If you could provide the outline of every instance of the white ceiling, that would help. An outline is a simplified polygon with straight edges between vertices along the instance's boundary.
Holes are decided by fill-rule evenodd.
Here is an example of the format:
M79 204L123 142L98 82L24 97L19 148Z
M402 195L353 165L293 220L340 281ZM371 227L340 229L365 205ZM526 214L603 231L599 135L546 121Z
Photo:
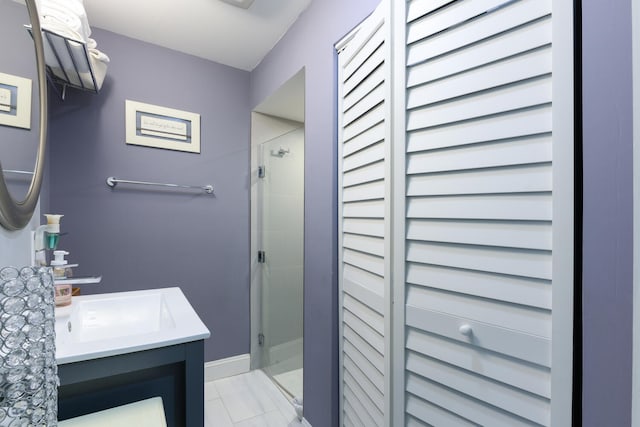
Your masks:
M299 16L310 5L311 0L255 0L250 9L242 9L218 0L83 0L90 25L130 37L197 56L247 71L253 70L286 32ZM96 41L100 49L100 40Z

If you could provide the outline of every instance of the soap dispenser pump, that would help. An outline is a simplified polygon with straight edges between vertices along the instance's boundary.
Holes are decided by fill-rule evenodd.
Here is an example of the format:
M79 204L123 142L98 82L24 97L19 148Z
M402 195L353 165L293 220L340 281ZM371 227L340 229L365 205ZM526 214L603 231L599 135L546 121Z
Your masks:
M64 257L70 253L62 250L57 250L53 252L54 258L51 262L51 267L52 265L54 279L63 279L67 277L67 271L69 267L68 262ZM55 302L56 306L65 306L71 304L72 290L72 286L69 284L57 284L55 287Z
M54 279L66 278L67 276L66 272L67 268L68 261L64 257L70 253L62 250L57 250L53 252L54 258L50 263L53 268Z

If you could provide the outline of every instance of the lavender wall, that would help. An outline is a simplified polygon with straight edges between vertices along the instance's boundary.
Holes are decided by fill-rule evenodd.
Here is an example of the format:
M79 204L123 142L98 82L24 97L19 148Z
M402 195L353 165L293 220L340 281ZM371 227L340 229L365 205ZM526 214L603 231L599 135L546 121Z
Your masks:
M213 335L205 343L205 360L213 360L249 352L249 190L248 185L250 116L249 99L249 73L94 28L93 35L100 48L111 57L108 75L101 92L97 95L69 89L65 102L52 96L50 103L51 178L49 210L64 214L62 230L70 233L61 238L60 248L70 251L70 261L79 263L78 275L103 274L102 285L82 287L83 293L124 291L179 285ZM201 113L201 155L125 144L125 99ZM215 197L196 192L170 191L122 186L113 191L105 185L105 178L111 175L125 179L215 186Z
M31 125L33 130L28 130L12 127L0 126L0 160L3 167L9 169L33 170L38 139L37 128L39 121L38 88L37 73L35 62L35 55L32 40L22 25L29 22L26 6L10 1L0 1L0 72L32 79L32 94ZM16 231L9 231L0 227L0 268L9 265L21 267L30 264L30 247L31 243L30 230L36 227L40 222L39 207L36 211L31 221L24 230ZM30 179L18 175L8 174L7 179L7 184L12 195L17 199L22 200L28 190Z
M313 2L275 48L251 74L251 105L255 107L304 66L305 70L306 90L305 97L305 223L304 326L304 383L305 417L314 427L338 426L338 374L337 305L336 156L336 60L333 45L368 15L380 1L362 0L346 2L338 0L318 0Z
M597 0L583 0L583 68L584 196L583 289L583 338L584 342L583 365L583 426L631 426L632 290L632 199L632 123L631 0L604 2Z

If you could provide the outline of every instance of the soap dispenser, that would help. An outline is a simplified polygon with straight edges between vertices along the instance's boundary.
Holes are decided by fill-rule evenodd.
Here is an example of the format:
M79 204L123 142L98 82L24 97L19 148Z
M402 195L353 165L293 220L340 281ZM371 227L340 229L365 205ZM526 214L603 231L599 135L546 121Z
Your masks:
M64 257L69 254L67 251L57 250L53 252L54 258L51 262L51 264L53 271L54 280L67 278L68 270L69 270L68 261ZM71 284L57 284L55 287L55 302L56 306L65 306L71 304L72 288Z

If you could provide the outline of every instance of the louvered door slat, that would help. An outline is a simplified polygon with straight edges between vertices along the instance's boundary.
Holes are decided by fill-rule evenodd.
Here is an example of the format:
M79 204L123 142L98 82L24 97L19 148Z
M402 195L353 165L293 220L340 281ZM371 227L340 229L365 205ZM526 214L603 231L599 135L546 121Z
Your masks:
M510 220L535 221L552 221L552 197L548 194L538 194L534 193L526 196L517 194L493 195L478 195L423 197L414 197L408 200L407 209L407 218L473 219Z
M494 92L486 93L454 100L443 105L429 106L408 111L408 131L422 129L487 116L549 103L551 102L551 83L549 79L538 79L519 85L496 89Z
M410 263L406 267L408 284L427 286L438 289L502 301L544 309L551 309L552 298L550 281L481 271L477 271L439 265L433 265Z
M378 85L378 86L361 99L351 108L346 111L343 116L343 122L346 127L348 125L376 106L383 102L385 93L385 89L384 85Z
M344 282L344 292L356 299L363 302L363 303L382 315L384 314L384 302L382 294L377 293L369 286L362 285L356 282L354 282L345 277Z
M352 186L344 189L343 196L343 202L351 202L371 200L379 200L384 198L385 190L385 185L384 180L380 179L380 180L363 184Z
M427 196L473 194L521 193L536 192L550 192L552 188L550 163L530 166L491 168L470 171L466 170L452 172L410 176L407 183L407 196Z
M362 252L383 257L384 255L384 239L375 237L371 237L346 233L343 235L343 244L345 248L348 248Z
M361 425L362 424L357 424L351 419L349 414L353 414L353 410L347 402L344 403L345 407L345 412L343 421L343 425L346 427L360 427Z
M345 95L350 93L368 77L370 76L372 72L378 68L383 62L385 58L385 50L383 45L377 47L370 57L366 58L366 61L357 68L354 74L349 79L344 82Z
M383 277L375 274L367 270L364 270L345 263L343 270L343 277L345 281L356 284L382 297L384 294L384 281ZM382 313L384 310L377 308L376 310Z
M504 0L475 0L473 1L460 1L450 3L448 7L437 10L433 13L428 14L415 24L409 27L407 34L407 42L410 43L430 36L465 22L484 13L488 10L493 9L504 4Z
M362 324L373 331L377 332L380 337L384 337L384 321L382 316L370 307L358 300L348 295L344 295L344 308L364 322ZM356 330L361 336L366 335L363 331ZM381 349L381 343L376 346Z
M551 397L550 380L550 369L532 364L524 364L512 358L493 352L489 352L465 343L458 342L411 328L407 333L407 348L415 352L469 371L479 370L487 377L502 383L510 383L523 390L548 399Z
M383 161L381 161L350 171L344 173L343 178L343 186L345 187L384 179L385 173L385 165Z
M367 64L374 53L378 51L380 46L385 42L384 37L384 31L381 20L374 25L365 27L357 34L351 46L354 46L345 52L342 58L342 69L343 67L342 77L345 82L350 81L355 72L362 69L363 64ZM382 54L382 60L377 62L381 62L386 58ZM369 72L362 75L369 75Z
M517 414L521 417L538 424L549 424L549 400L511 387L506 384L488 379L483 375L475 374L474 370L470 371L460 369L413 352L409 352L407 356L407 370L408 370L437 383L442 384L460 393L464 394L465 398L472 398L513 414Z
M408 4L407 17L408 22L421 17L452 1L450 0L415 0Z
M462 69L455 68L447 70L448 75L457 74L446 79L423 84L413 88L408 92L407 103L408 108L429 104L490 89L551 73L551 57L545 48L500 61L478 68L470 69L466 67ZM430 70L425 71L430 74Z
M504 166L529 165L550 162L552 158L551 135L545 135L524 136L517 139L511 138L505 141L478 143L461 147L448 148L437 151L422 151L410 154L407 159L407 174L413 174L477 169ZM457 149L455 157L450 155L453 149Z
M347 308L345 308L344 317L344 322L353 332L357 334L357 340L362 339L370 347L376 350L381 356L384 352L384 341L383 336L374 326L369 323L371 316L365 316L362 312L358 313ZM358 347L361 349L364 347Z
M547 251L534 251L528 250L479 246L446 244L422 242L409 242L407 249L407 261L412 262L446 266L466 269L541 279L551 279L551 253Z
M342 107L343 111L347 111L363 98L364 96L368 94L384 82L384 69L381 62L377 67L345 97Z
M458 415L448 411L429 402L421 399L414 395L408 395L406 402L406 413L412 416L407 422L407 426L423 426L427 425L436 426L446 426L477 427L478 425L466 420Z
M345 356L344 362L345 368L354 381L356 381L367 396L369 396L378 409L381 410L384 408L384 398L383 391L378 389L375 385L358 366L358 365L349 358Z
M497 408L488 405L475 399L469 398L451 389L410 372L407 377L407 392L431 403L432 403L482 426L501 427L530 427L533 425L529 421L519 417L515 417Z
M353 202L343 205L342 215L346 218L384 218L385 205L383 199L377 199L375 200L357 202Z
M413 43L409 46L408 59L408 64L412 65L445 54L490 38L494 36L533 22L550 14L551 10L552 0L520 0L510 6L479 17L472 26L463 25L421 41ZM408 81L409 86L413 85L410 77ZM410 2L410 8L416 1Z
M407 135L407 151L411 153L423 150L428 150L457 147L475 143L501 140L508 142L504 140L530 135L547 134L551 132L552 126L551 108L547 104L536 108L529 108L525 110L511 112L498 116L482 117L476 120L452 124L447 126L415 131Z
M409 59L421 58L422 62L412 66L408 74L408 87L412 87L446 77L462 71L469 70L479 67L539 48L550 45L551 39L549 32L551 28L551 22L548 18L526 25L511 32L503 34L495 38L490 38L479 44L475 44L442 56L435 57L427 61L424 55L432 55L422 46L409 47Z
M384 121L385 112L384 109L384 105L381 104L366 113L355 122L353 122L348 126L343 129L343 139L347 141L370 129L374 126Z
M355 153L344 158L343 168L344 172L378 162L384 159L384 144L381 142L371 146L367 150L363 150Z
M368 344L357 334L353 332L350 328L345 328L344 339L344 353L357 364L360 368L375 385L379 390L384 390L384 362L381 354L370 349Z
M361 269L369 271L380 276L384 276L385 270L384 259L382 258L355 251L344 248L343 253L343 262Z
M363 388L362 384L354 379L351 372L357 372L354 368L354 370L347 369L345 372L345 385L351 390L353 390L354 394L359 396L364 395L370 398L365 400L359 399L365 409L370 416L378 421L377 425L381 425L380 421L383 417L382 409L378 407L368 388ZM345 367L349 368L351 366L346 363Z
M356 152L383 141L385 136L385 130L384 123L381 122L374 125L374 126L367 129L350 140L345 140L343 146L343 156L346 157Z
M436 242L445 242L469 245L479 245L540 250L552 250L551 224L546 222L487 221L432 220L416 220L409 222L407 230L407 239Z
M361 218L357 219L345 218L343 222L343 231L348 233L368 235L372 236L383 237L384 235L384 221L377 219L369 219Z
M380 417L374 417L375 415L371 409L368 399L363 399L360 397L364 394L358 390L353 391L346 381L344 384L344 397L351 405L362 425L366 427L371 426L371 427L380 426Z

